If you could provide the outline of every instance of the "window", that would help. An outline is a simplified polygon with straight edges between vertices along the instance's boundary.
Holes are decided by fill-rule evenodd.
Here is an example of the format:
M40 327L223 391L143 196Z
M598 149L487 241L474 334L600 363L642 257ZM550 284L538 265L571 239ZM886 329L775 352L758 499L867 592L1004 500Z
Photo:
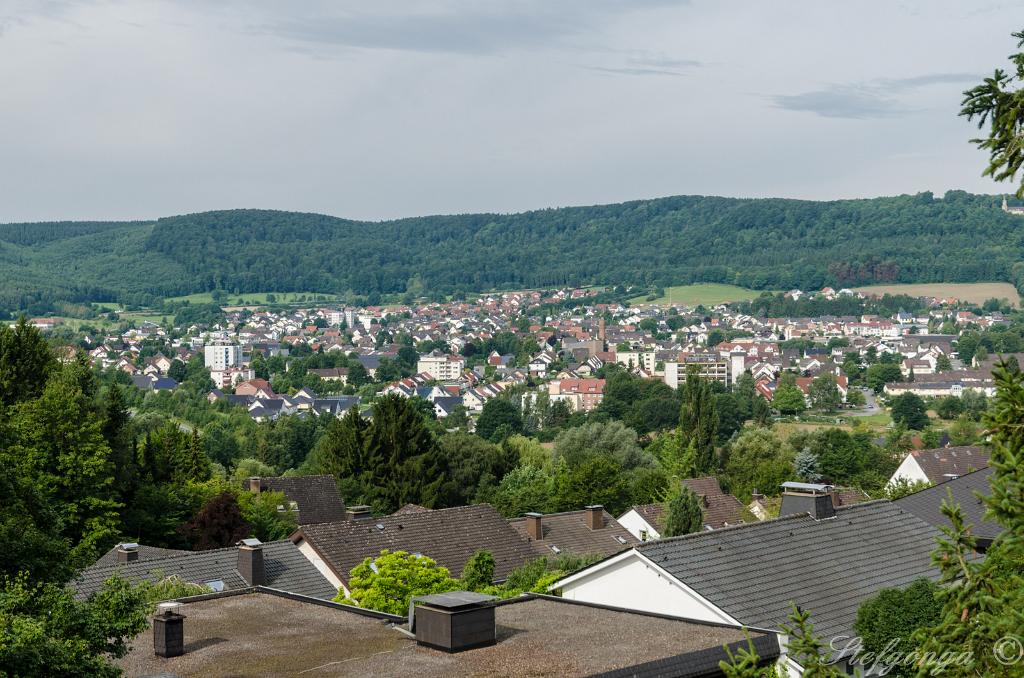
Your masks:
M640 537L641 541L646 541L649 539L649 535L648 530L644 529L640 529Z

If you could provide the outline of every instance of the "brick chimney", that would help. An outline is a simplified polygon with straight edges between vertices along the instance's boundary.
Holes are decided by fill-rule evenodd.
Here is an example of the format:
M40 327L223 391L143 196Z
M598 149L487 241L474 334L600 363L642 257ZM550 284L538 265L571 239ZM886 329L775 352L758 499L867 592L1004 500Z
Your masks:
M261 490L261 477L249 477L249 489L252 493L256 494L260 494Z
M262 544L257 538L243 539L239 544L237 567L239 573L249 586L263 586L266 581Z
M538 541L543 539L543 529L542 522L543 514L534 512L525 513L527 533L530 538Z
M179 656L184 654L184 643L183 622L185 618L180 612L181 603L168 602L159 604L152 621L154 646L154 653L158 656L166 658Z
M585 511L586 523L591 530L596 530L604 528L604 512L603 505L592 505L585 507Z
M365 505L355 505L347 507L345 512L346 520L349 521L355 521L370 519L372 516L370 507Z
M139 558L138 543L122 543L117 546L116 552L118 563L128 563L137 561Z

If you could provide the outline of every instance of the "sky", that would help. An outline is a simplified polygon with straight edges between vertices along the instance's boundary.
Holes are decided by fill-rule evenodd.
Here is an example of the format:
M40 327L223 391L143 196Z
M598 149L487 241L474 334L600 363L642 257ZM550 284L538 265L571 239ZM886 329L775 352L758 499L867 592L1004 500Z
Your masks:
M987 157L968 142L978 130L958 115L961 92L1002 66L1016 46L1010 33L1024 25L1024 2L701 0L389 0L350 2L346 0L0 0L0 222L103 219L143 219L215 209L272 208L371 220L442 213L505 212L686 194L834 199L960 189L991 194L1013 190L980 177Z

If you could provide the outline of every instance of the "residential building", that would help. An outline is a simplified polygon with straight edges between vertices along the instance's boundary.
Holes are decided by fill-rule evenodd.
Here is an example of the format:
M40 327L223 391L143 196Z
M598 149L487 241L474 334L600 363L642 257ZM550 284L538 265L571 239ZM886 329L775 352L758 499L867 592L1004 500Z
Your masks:
M536 555L551 558L562 554L583 556L592 555L611 556L639 542L600 505L586 507L582 510L551 514L529 513L523 517L510 520L509 524L530 543Z
M417 372L430 375L432 379L439 381L456 381L460 378L465 367L465 361L461 356L449 355L436 351L431 353L420 356L417 365Z
M207 369L215 371L223 371L231 368L240 367L242 359L242 347L234 344L216 344L204 346L204 364Z
M988 466L988 451L979 446L954 446L950 447L920 450L915 450L908 453L888 482L889 487L901 478L908 482L928 482L932 484L938 484Z

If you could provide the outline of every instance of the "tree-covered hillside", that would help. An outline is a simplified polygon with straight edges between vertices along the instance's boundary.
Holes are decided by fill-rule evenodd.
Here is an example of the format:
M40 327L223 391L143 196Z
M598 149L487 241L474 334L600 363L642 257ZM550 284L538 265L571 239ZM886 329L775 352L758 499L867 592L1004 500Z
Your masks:
M1022 281L1024 272L1024 220L1000 211L1001 197L950 192L940 199L930 194L827 202L682 196L607 205L543 210L514 214L479 214L422 217L374 223L353 221L320 215L256 210L219 211L164 218L151 223L0 224L0 306L25 308L27 302L56 297L77 301L166 296L221 289L239 293L270 290L372 293L405 292L410 283L432 291L471 291L502 288L597 284L669 285L696 282L726 282L757 289L814 288L888 282L925 282Z

